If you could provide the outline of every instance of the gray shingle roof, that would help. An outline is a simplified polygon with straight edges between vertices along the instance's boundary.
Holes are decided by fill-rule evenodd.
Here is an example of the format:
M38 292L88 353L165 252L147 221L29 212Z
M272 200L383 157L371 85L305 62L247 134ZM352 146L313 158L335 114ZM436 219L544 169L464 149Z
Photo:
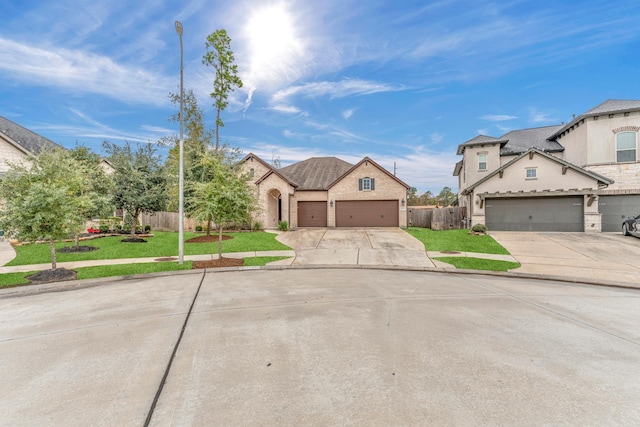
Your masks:
M0 117L0 132L5 135L31 153L36 155L40 153L42 150L61 147L60 145L9 120L1 116Z
M459 155L463 154L465 147L476 146L474 145L493 144L506 143L507 141L501 138L496 138L489 136L483 135L479 135L463 143L458 146L457 154Z
M635 109L640 109L640 100L619 100L609 99L583 114L583 115L600 114L612 113L618 111L630 110Z
M555 125L542 127L511 131L501 137L501 138L509 141L501 148L500 155L508 155L519 154L525 152L532 147L545 152L559 152L565 150L557 141L550 141L547 139L563 126L561 125Z
M277 170L298 185L298 190L325 190L337 179L353 167L353 165L335 157L314 157L288 166Z

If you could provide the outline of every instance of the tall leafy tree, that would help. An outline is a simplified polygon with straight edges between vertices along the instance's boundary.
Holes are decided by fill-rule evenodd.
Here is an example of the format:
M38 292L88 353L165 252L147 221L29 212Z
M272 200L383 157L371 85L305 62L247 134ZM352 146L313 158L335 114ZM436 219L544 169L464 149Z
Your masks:
M79 220L75 234L75 247L79 246L78 238L85 226L86 220L98 217L112 216L114 208L112 202L113 182L105 172L101 165L101 157L86 147L78 144L74 149L70 150L70 155L83 166L86 172L85 178L87 185L82 188L79 196L90 195L91 202L88 206L81 206L78 214Z
M438 194L437 199L442 205L443 206L449 206L454 203L457 198L456 194L452 192L450 187L444 187L440 193Z
M242 88L243 84L237 73L237 67L234 63L235 58L230 46L231 40L225 29L219 29L209 35L205 43L206 51L202 61L207 66L212 66L215 71L215 75L213 83L213 92L209 94L213 99L216 110L215 149L218 150L220 146L219 137L219 128L224 126L221 116L221 112L227 107L229 93L233 92L236 88Z
M114 185L113 202L116 207L126 210L130 223L132 236L135 232L138 216L142 213L152 213L163 210L166 205L166 176L161 157L157 153L153 144L140 144L135 150L127 141L124 146L119 146L106 141L102 144L105 150L109 154L109 158L115 169L113 176Z
M203 221L213 221L218 229L218 256L222 258L222 234L224 227L234 223L241 223L250 221L251 214L256 208L256 201L253 192L247 183L249 176L241 175L238 169L223 161L218 155L206 154L202 159L202 167L206 169L211 179L204 182L193 182L192 198L190 202L193 215L196 219Z
M0 199L4 199L4 205L0 213L0 227L23 241L47 240L50 244L52 271L57 269L55 240L67 238L76 231L77 224L84 219L83 213L95 209L90 183L87 178L89 172L85 164L75 159L70 151L62 149L48 151L43 151L27 165L23 164L10 164L10 169L0 182Z

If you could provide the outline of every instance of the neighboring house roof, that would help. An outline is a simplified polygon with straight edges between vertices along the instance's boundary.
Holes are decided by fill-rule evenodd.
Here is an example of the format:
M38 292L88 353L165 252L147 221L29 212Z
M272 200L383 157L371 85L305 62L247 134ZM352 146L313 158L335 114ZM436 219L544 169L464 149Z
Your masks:
M566 130L570 128L578 122L586 118L606 114L611 114L634 111L640 111L640 100L614 100L610 99L602 103L583 114L577 117L553 133L549 138L554 139Z
M326 190L346 172L352 169L353 165L335 157L314 157L279 169L280 172L298 185L298 190Z
M19 125L12 121L0 116L0 133L4 134L12 144L26 153L30 153L36 155L44 150L54 148L61 148L60 145Z
M407 189L411 187L405 183L401 180L371 159L369 157L365 157L359 162L348 170L346 171L332 183L326 188L328 189L337 183L346 176L363 164L370 163L376 167L388 176L403 186Z
M550 160L584 175L596 180L600 183L606 185L611 185L614 181L601 175L579 167L557 157L535 148L531 148L513 159L465 189L461 194L470 194L476 187L492 178L531 152L542 156Z
M496 138L489 136L483 135L479 135L463 143L458 146L457 154L461 156L464 152L464 148L478 145L497 144L502 144L507 143L507 140L502 138Z
M548 140L552 134L562 127L562 125L549 126L510 131L500 138L509 141L501 147L500 155L509 155L520 154L527 151L531 148L535 148L541 151L548 152L559 152L564 151L564 147L557 142L552 140Z
M455 164L453 176L459 176L460 172L462 171L463 161L463 159Z

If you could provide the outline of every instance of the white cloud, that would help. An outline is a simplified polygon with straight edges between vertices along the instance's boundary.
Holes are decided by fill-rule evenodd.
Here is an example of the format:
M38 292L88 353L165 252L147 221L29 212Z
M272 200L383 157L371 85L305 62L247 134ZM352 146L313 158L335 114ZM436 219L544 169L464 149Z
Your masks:
M347 120L353 116L353 115L356 110L356 108L352 108L352 109L343 110L342 113L342 117L346 120Z
M480 117L483 120L495 122L505 121L517 119L518 118L517 116L507 115L497 115L487 114L489 115L484 115Z
M307 97L312 97L329 96L329 98L340 98L353 95L365 95L383 92L390 92L404 90L404 88L399 86L393 86L388 84L357 79L345 79L338 82L332 82L326 81L309 83L292 87L276 92L273 96L273 101L280 101L296 95Z
M442 142L444 140L444 136L446 136L442 133L434 132L430 134L430 136L431 142L434 144L438 144Z
M534 124L538 124L555 122L557 120L550 115L553 113L546 112L542 112L534 108L530 109L529 121Z
M117 63L107 57L83 51L58 48L54 46L42 47L24 44L0 38L0 73L10 73L13 78L32 85L53 86L83 93L94 93L117 99L129 103L138 103L160 105L167 103L166 95L176 82L141 68L131 68Z
M277 104L279 105L274 105L266 109L282 113L289 114L298 114L307 115L307 114L297 107L291 105Z

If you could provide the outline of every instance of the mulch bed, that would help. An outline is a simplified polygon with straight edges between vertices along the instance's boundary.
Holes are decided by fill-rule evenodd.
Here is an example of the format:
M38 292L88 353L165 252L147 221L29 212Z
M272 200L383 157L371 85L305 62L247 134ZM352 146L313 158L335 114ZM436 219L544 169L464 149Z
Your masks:
M203 235L186 240L186 243L203 243L218 242L219 240L219 236L209 235L210 236L204 235ZM221 240L229 240L233 238L232 236L223 235Z
M136 237L130 237L128 238L127 238L120 240L120 242L131 243L146 243L148 242L144 239Z
M227 267L238 267L244 265L244 260L235 258L223 258L218 259L214 260L200 261L193 261L192 265L192 269L216 268Z
M99 248L91 246L73 246L69 247L64 247L57 250L57 252L64 253L81 253L94 251L99 249Z
M77 272L73 270L69 270L64 268L58 268L54 270L45 270L35 274L26 277L31 284L38 284L71 280L76 280L77 276Z

